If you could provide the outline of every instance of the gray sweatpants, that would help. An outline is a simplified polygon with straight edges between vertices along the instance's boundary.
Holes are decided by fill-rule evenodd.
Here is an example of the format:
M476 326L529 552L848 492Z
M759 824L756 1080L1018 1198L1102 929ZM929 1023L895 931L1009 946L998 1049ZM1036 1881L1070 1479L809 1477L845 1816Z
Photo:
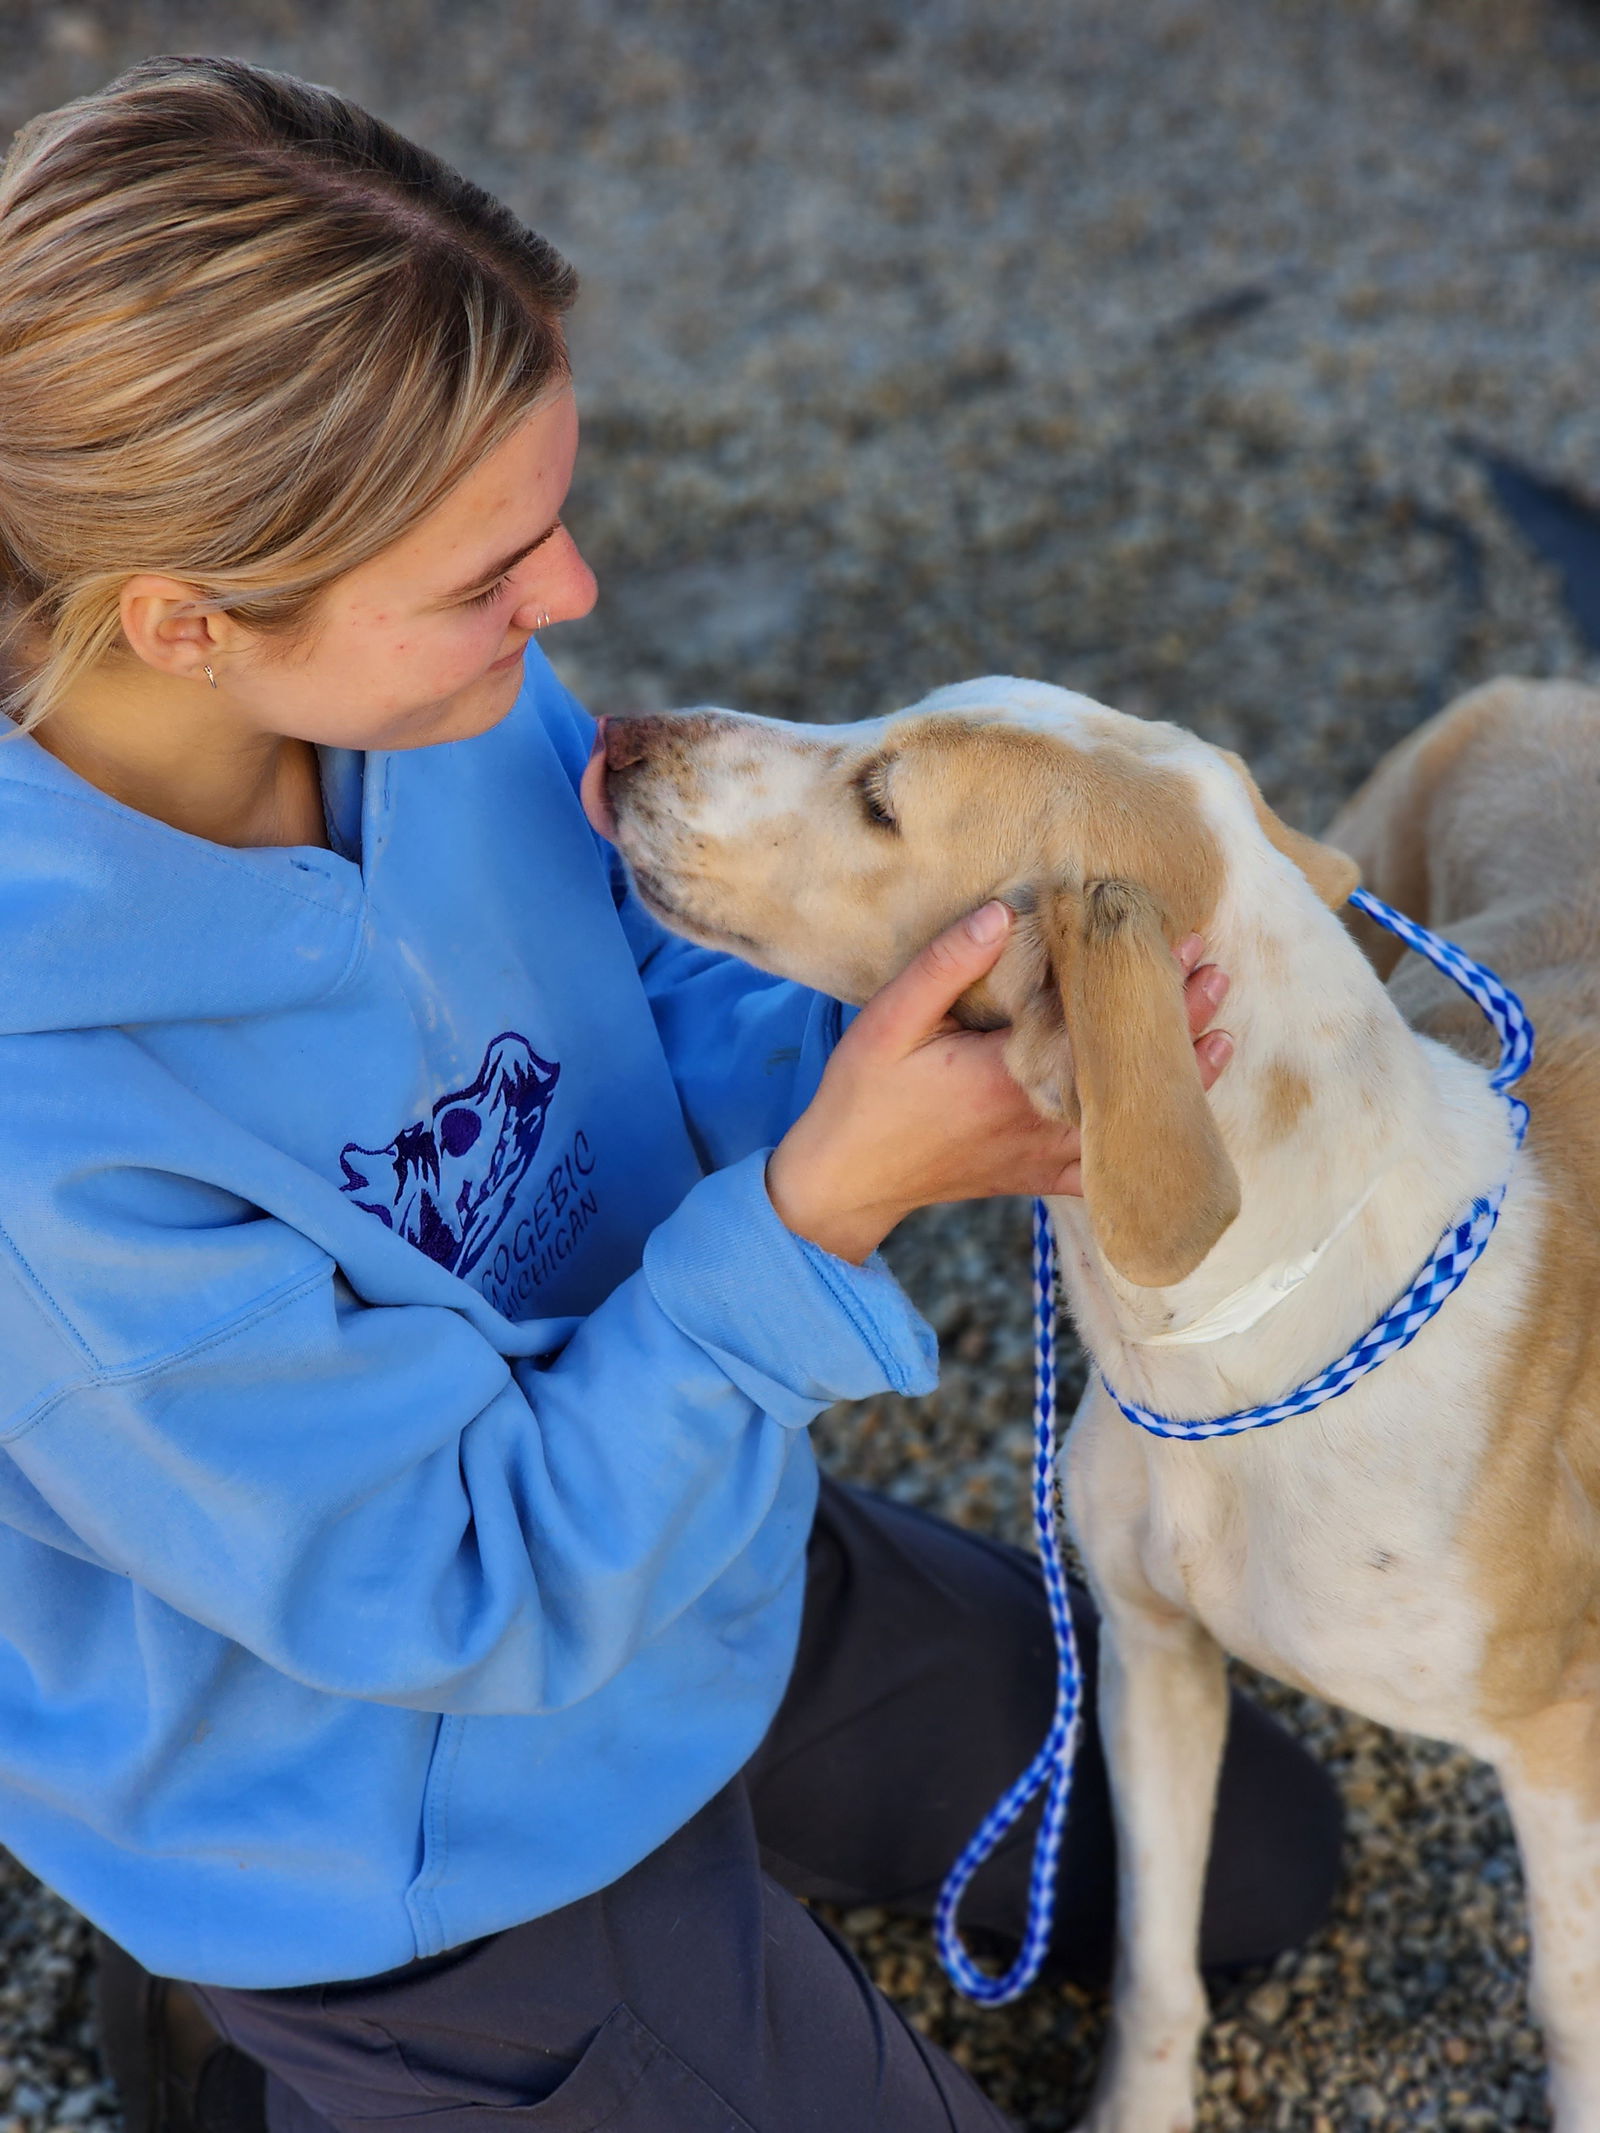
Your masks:
M1039 1747L1053 1706L1054 1657L1038 1570L1025 1556L903 1507L825 1482L812 1544L801 1652L786 1700L753 1763L671 1840L615 1884L560 1912L368 1980L271 1992L205 1988L200 1995L234 2043L267 2066L271 2133L681 2133L997 2133L1007 2124L958 2067L914 2031L872 1985L846 1947L797 1895L929 1915L941 1880L978 1821ZM1337 1869L1340 1813L1327 1778L1263 1712L1235 1697L1202 1926L1204 1962L1215 1967L1265 1958L1309 1933L1327 1911ZM1105 1974L1113 1919L1114 1847L1104 1771L1091 1717L1080 1753L1061 1871L1053 1968L1084 1979ZM1031 1819L976 1882L963 1912L976 1948L1017 1940L1025 1902ZM1093 1611L1079 1595L1078 1632L1091 1678L1096 1644Z

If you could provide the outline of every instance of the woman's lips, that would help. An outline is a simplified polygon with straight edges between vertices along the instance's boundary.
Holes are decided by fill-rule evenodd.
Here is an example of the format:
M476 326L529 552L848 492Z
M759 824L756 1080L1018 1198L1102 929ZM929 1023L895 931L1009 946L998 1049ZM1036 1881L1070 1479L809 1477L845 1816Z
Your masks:
M616 824L606 785L605 735L607 720L602 716L597 722L596 734L591 754L580 783L580 800L589 823L598 833L610 840L615 841Z

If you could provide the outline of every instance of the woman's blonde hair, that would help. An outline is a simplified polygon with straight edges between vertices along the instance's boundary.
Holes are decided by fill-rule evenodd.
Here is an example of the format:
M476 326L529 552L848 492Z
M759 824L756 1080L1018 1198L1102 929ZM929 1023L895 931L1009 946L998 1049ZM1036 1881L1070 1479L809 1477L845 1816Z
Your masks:
M189 583L251 627L292 639L328 582L379 552L435 506L567 373L560 319L576 295L576 276L558 253L475 185L334 92L231 59L164 57L144 61L100 92L35 119L20 132L0 174L0 622L14 659L7 709L20 726L36 726L79 678L122 644L118 599L129 575L155 571Z

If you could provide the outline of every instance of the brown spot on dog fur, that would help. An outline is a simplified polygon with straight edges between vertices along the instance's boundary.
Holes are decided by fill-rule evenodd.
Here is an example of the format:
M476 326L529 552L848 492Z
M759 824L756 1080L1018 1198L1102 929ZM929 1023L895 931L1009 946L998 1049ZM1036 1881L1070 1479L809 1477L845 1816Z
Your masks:
M1144 761L1118 743L1097 749L1083 759L1089 786L1092 835L1084 869L1085 879L1134 882L1149 893L1170 946L1193 931L1204 934L1213 917L1226 872L1219 842L1200 813L1193 781L1184 773Z
M1261 1094L1261 1120L1270 1140L1277 1141L1288 1136L1311 1103L1313 1092L1307 1077L1287 1060L1280 1058L1269 1063L1262 1077Z
M1174 942L1188 932L1205 930L1220 895L1225 870L1220 846L1200 810L1193 778L1183 772L1147 759L1118 736L1085 748L1055 734L938 714L908 721L894 735L894 754L914 759L921 776L954 786L969 809L982 808L984 795L999 797L1014 820L1032 826L1037 842L1020 878L1036 895L1063 883L1102 879L1133 880L1151 892Z

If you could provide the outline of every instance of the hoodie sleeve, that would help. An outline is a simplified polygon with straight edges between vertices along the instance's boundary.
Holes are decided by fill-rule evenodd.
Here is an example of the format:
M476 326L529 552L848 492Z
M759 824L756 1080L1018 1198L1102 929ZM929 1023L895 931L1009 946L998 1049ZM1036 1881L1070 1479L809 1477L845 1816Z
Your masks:
M700 1182L648 1240L643 1267L617 1288L546 1365L505 1356L459 1312L433 1305L368 1305L355 1298L330 1259L289 1226L258 1217L247 1225L252 1264L278 1273L259 1303L163 1361L113 1371L88 1369L53 1306L0 1249L0 1327L37 1355L46 1324L57 1331L52 1363L25 1412L0 1393L6 1447L20 1482L98 1559L295 1679L326 1692L449 1713L517 1713L563 1708L593 1692L705 1592L747 1546L774 1505L798 1429L833 1399L930 1388L936 1378L934 1339L881 1264L856 1269L792 1237L770 1207L759 1153Z
M778 1141L811 1100L849 1012L840 1002L670 933L647 911L629 884L621 860L612 853L613 894L697 1152L706 1167L719 1167Z

